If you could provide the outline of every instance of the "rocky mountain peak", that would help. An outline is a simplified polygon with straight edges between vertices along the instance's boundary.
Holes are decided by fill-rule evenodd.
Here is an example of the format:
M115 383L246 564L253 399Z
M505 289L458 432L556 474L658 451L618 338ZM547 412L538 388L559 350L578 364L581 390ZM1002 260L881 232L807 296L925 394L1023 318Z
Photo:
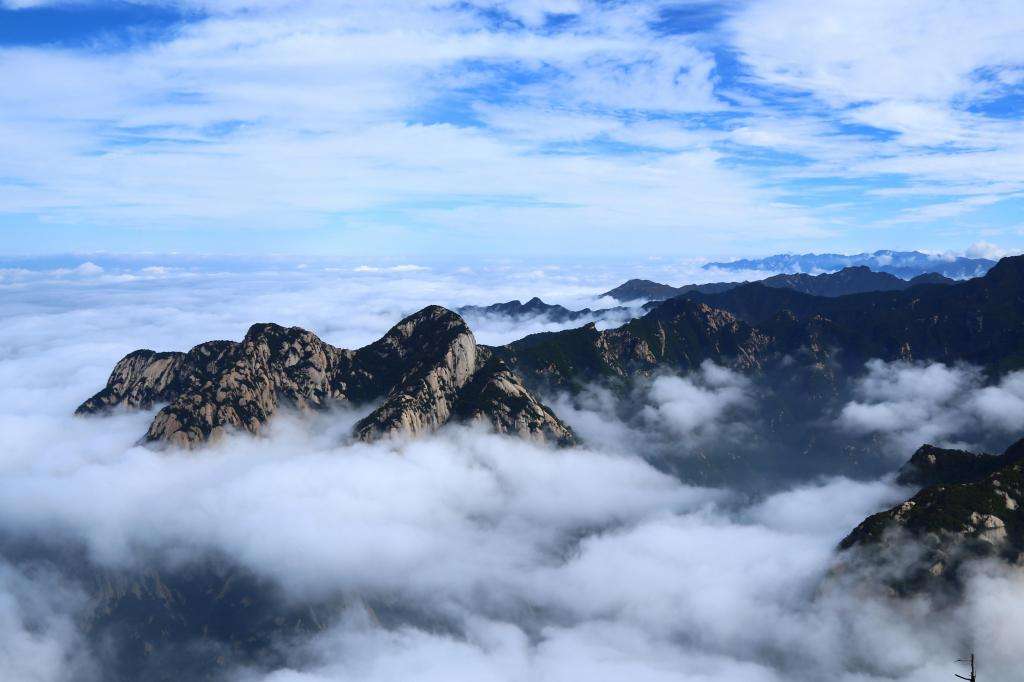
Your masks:
M387 437L413 436L439 428L454 418L489 422L497 432L522 434L559 443L571 441L571 432L506 369L487 364L492 351L479 345L461 316L440 306L429 306L403 319L375 343L354 351L336 348L308 330L269 323L253 324L240 342L217 341L200 344L186 353L159 353L149 350L134 351L117 363L105 388L78 407L77 415L100 413L117 406L146 409L166 403L154 418L144 439L191 448L215 439L231 429L258 433L281 407L303 410L379 402L379 406L356 426L353 436L369 441ZM475 378L479 379L468 394L467 388Z

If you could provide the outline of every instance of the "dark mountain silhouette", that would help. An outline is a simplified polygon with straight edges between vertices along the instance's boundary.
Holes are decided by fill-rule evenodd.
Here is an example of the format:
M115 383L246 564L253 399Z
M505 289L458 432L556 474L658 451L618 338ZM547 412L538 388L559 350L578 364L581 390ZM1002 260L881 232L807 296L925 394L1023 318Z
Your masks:
M903 291L865 293L831 298L749 284L715 295L687 294L688 299L727 311L749 324L754 324L776 339L796 333L793 342L813 337L839 352L847 363L859 363L869 358L971 362L988 368L1003 371L1024 367L1024 348L1019 341L1024 325L1024 256L1004 258L984 276L951 285L919 285Z

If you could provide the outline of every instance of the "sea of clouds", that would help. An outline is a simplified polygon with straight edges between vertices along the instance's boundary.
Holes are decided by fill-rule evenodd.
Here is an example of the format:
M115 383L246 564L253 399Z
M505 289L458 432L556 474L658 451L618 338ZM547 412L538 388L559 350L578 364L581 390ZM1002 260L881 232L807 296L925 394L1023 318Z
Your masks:
M122 413L94 420L71 417L76 405L101 387L116 359L138 347L180 351L210 338L240 338L251 322L269 321L306 326L334 344L354 348L377 338L402 316L428 303L483 304L535 295L570 306L596 304L595 296L631 274L611 268L380 264L268 263L249 269L184 261L131 263L92 260L55 268L7 268L0 280L0 434L0 538L80 549L92 565L117 570L172 569L208 555L228 557L301 604L345 596L349 609L321 634L287 643L287 664L270 670L228 661L222 677L240 681L413 680L697 680L773 682L780 680L935 680L953 673L952 660L974 649L987 679L1011 679L1024 643L1024 577L993 566L978 566L962 603L941 608L925 600L892 601L832 572L837 542L864 517L907 496L889 480L814 479L762 497L688 484L654 468L637 452L644 429L662 429L686 446L753 424L753 395L747 379L708 363L692 375L655 377L639 396L640 408L630 423L617 420L611 397L596 390L556 409L587 437L588 446L560 451L467 428L452 428L416 442L367 445L346 443L358 411L279 416L262 437L235 436L199 452L152 451L136 443L152 413ZM0 564L0 668L20 680L107 679L76 619L88 601L88 591L53 570L40 570L7 557ZM835 417L843 428L881 429L901 439L967 404L979 415L1014 414L1020 378L985 385L972 369L875 364L867 366L856 400ZM449 625L444 629L382 624L362 605L377 599L396 600ZM555 326L543 320L485 325L473 327L482 342L499 343ZM926 379L955 387L900 426L896 417L926 400L912 391ZM887 419L863 416L889 410Z

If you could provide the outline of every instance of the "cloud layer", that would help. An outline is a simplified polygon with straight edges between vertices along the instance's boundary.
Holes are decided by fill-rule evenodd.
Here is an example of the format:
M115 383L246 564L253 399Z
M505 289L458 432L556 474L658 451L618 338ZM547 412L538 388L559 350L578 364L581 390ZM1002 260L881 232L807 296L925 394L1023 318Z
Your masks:
M263 438L235 437L201 453L153 452L134 444L149 416L138 412L84 420L69 416L76 403L100 386L117 355L138 345L182 349L195 340L238 335L255 316L305 324L341 343L374 336L427 295L492 296L493 287L454 289L463 274L433 270L354 272L355 266L227 272L147 264L129 272L103 261L84 273L22 272L5 285L0 336L0 431L9 435L0 457L0 538L81 550L88 563L108 569L168 571L208 556L227 557L302 604L343 597L350 607L320 635L279 641L287 659L273 670L229 663L222 671L225 679L289 681L430 679L461 680L677 679L681 672L705 680L927 680L949 673L951 657L973 647L993 676L1013 674L1022 644L1020 630L1001 626L1024 602L1020 576L981 568L963 605L939 613L927 602L893 603L827 579L836 543L857 521L907 494L885 481L821 480L760 497L686 484L646 463L639 433L660 430L685 449L751 423L758 399L747 379L710 364L685 377L658 377L637 394L636 421L622 421L609 396L596 391L577 408L604 425L591 446L562 452L469 429L454 429L408 444L344 445L344 435L357 414L282 415ZM8 556L0 574L0 665L41 681L105 677L75 620L89 596L87 587ZM956 370L878 367L865 396L884 396L926 385L936 392ZM444 628L409 621L382 625L365 607L384 597L427 615ZM568 298L591 289L563 273L548 285ZM493 281L509 288L517 271L502 270ZM992 388L1013 394L1016 377Z

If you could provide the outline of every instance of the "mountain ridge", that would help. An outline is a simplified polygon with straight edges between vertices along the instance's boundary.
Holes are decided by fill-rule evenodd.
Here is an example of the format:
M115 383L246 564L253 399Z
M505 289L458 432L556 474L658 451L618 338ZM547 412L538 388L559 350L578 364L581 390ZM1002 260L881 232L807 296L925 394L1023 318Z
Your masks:
M706 359L747 373L782 366L796 358L807 382L818 383L817 375L834 383L837 372L852 372L870 358L975 363L998 371L1024 367L1024 350L1018 341L1024 325L1024 256L1000 260L984 277L949 285L920 285L901 291L863 293L829 298L751 283L717 294L690 293L666 301L620 327L599 331L593 323L574 329L532 335L498 348L479 345L459 314L432 305L404 319L378 341L355 351L331 347L309 331L270 324L253 325L242 342L216 341L201 344L184 354L136 350L117 363L106 386L77 409L78 414L98 413L117 405L146 408L165 401L146 434L146 441L164 441L189 447L219 436L229 427L257 433L280 405L319 410L332 403L359 404L381 401L370 415L357 424L355 436L366 441L439 429L457 414L490 421L495 430L563 443L573 442L571 431L534 395L538 390L577 389L584 384L609 380L623 382L660 371L693 371ZM490 410L473 411L464 394L470 384L489 400Z
M337 404L381 403L354 427L353 437L366 441L417 435L438 429L455 417L456 406L477 421L501 414L491 424L497 431L570 445L575 440L572 431L519 382L518 378L490 362L491 350L478 344L462 318L439 306L429 306L399 322L378 341L355 351L335 348L307 330L268 323L252 325L241 342L217 341L202 343L185 353L158 353L148 350L133 351L116 364L106 386L78 407L76 415L98 414L117 406L148 409L159 403L168 403L156 414L143 440L147 442L165 442L189 449L221 437L229 428L257 434L279 408L320 409ZM490 372L488 398L492 413L473 413L465 389L479 372Z
M906 280L889 273L873 271L865 265L846 267L836 272L813 275L799 273L774 275L761 280L738 282L721 282L702 284L691 284L675 287L647 280L634 279L601 294L623 302L642 299L663 300L695 292L703 294L718 294L749 284L759 284L771 288L786 289L817 296L835 297L857 293L904 290L911 287L926 284L952 284L955 280L933 272L923 273Z

